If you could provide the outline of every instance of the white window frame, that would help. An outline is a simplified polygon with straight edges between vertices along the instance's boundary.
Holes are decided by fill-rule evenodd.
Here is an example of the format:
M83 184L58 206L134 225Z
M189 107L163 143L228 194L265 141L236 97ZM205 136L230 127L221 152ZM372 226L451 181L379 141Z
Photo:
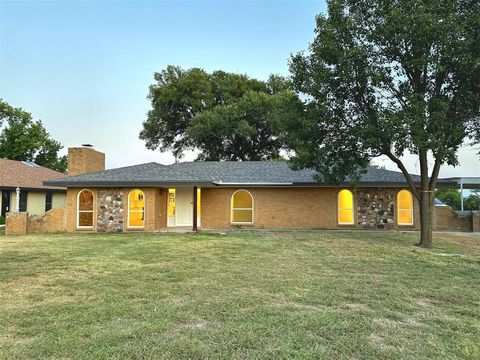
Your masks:
M146 200L144 191L140 189L132 189L128 194L128 199L127 218L127 228L130 229L143 229L145 226L146 203ZM144 206L143 210L130 210L130 197L131 193L136 190L137 190L141 192L144 198L144 202L145 206ZM130 212L138 213L142 213L143 211L143 225L141 226L130 226Z
M76 225L77 229L88 229L93 230L95 217L94 218L95 200L94 192L88 189L83 189L77 193L77 202ZM80 210L80 204L79 200L80 194L85 191L89 191L92 195L92 210ZM79 222L80 217L79 214L82 213L92 213L92 226L81 226Z
M254 224L254 198L250 191L243 189L238 189L232 194L231 199L230 209L231 215L230 222L231 224L240 225L250 225ZM250 208L235 208L233 207L235 194L241 191L246 192L250 195L252 202L252 207ZM233 219L234 210L251 210L252 214L252 221L250 222L234 222Z
M413 195L410 190L405 189L401 189L397 194L396 200L397 220L397 225L402 226L410 226L414 224L414 210ZM410 195L410 208L400 208L399 200L399 196L402 191L407 191ZM399 218L400 210L404 211L409 210L410 210L411 214L411 222L407 223L401 223L399 222Z
M354 199L353 192L348 189L341 189L337 194L337 221L339 225L354 225L355 223L355 212ZM350 208L340 208L340 203L339 199L340 195L343 191L347 191L351 194L352 198L352 207ZM340 211L343 210L351 210L352 212L352 221L350 222L340 222Z

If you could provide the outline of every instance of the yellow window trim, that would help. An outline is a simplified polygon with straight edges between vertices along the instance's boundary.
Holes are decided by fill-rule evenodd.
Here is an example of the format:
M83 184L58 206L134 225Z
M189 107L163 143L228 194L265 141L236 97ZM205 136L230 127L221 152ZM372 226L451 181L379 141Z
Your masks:
M231 211L231 224L242 225L249 225L254 224L254 197L248 190L240 189L234 192L231 197L231 207L230 205ZM250 208L235 208L233 207L234 203L234 199L235 195L240 192L244 192L248 193L251 199L252 203L252 207ZM251 211L251 217L252 221L250 222L239 222L233 221L234 219L234 211L237 211L235 210Z

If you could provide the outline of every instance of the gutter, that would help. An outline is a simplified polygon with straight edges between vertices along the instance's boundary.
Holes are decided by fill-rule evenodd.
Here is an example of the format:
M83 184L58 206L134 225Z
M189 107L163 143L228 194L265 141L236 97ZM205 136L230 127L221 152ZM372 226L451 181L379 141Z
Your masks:
M265 183L259 182L246 182L242 183L236 182L225 182L220 181L216 182L211 182L215 185L220 186L291 186L294 184L290 182L280 183L271 183L263 182Z

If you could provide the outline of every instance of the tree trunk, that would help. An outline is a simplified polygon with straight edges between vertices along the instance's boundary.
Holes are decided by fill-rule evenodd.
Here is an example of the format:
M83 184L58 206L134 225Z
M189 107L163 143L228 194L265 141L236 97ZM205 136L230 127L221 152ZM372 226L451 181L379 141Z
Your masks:
M422 190L420 204L420 223L421 227L420 234L420 241L419 246L426 248L432 248L433 212L434 200L433 193L429 190Z

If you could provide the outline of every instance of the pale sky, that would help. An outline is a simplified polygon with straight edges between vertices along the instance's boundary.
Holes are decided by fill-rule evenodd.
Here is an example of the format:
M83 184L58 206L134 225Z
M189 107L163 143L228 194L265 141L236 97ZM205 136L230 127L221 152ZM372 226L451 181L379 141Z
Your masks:
M272 73L288 75L288 59L290 54L306 49L314 37L314 15L326 9L323 1L66 1L0 1L0 97L13 106L23 108L32 113L35 119L41 119L52 136L67 147L90 143L106 154L108 168L117 167L152 161L169 164L174 161L172 154L146 150L138 135L149 108L147 98L149 85L153 83L153 72L163 70L169 64L184 67L201 67L208 71L221 70L242 73L264 80ZM440 176L480 176L479 148L466 147L459 152L460 167L443 167ZM408 156L405 160L410 172L418 173L418 165L415 158ZM378 159L376 163L393 170L399 170L387 159ZM194 153L185 155L184 160L194 160Z

